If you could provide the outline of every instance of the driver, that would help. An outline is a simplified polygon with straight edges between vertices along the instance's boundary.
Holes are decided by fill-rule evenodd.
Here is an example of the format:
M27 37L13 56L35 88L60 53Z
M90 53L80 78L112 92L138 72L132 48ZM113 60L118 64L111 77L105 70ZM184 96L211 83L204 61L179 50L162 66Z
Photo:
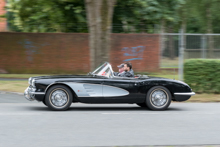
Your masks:
M124 71L123 72L118 74L118 76L123 77L134 77L134 71L132 69L132 64L130 62L126 62L125 64L124 62Z
M124 64L120 64L122 65L116 66L119 68L119 72L114 72L114 74L113 72L114 76L118 76L120 73L124 72Z

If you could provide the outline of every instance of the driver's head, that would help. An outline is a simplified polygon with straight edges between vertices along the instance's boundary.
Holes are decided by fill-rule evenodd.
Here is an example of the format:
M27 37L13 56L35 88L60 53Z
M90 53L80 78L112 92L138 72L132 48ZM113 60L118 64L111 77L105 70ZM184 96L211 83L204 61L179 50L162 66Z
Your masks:
M120 68L119 69L119 73L122 73L124 70L124 64L122 64L116 67Z
M124 62L124 71L130 71L132 68L132 64L130 62L126 62L125 64Z

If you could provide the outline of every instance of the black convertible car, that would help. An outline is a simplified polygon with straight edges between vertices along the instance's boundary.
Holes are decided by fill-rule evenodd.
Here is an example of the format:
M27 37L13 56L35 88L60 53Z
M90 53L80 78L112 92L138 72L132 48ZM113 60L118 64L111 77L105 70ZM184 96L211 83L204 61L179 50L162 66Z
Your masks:
M95 71L86 75L73 75L47 76L33 77L29 78L29 82L30 86L26 89L24 94L26 99L32 101L34 100L41 101L52 110L67 110L71 104L76 102L87 103L94 103L92 104L103 103L107 104L114 103L127 103L131 104L135 103L142 107L147 107L153 110L164 110L168 108L171 102L171 100L176 101L184 101L188 100L191 96L195 94L192 90L186 83L176 80L162 78L156 77L149 77L145 75L140 75L133 78L120 77L114 76L112 68L110 64L107 62L102 65L103 66L98 67Z

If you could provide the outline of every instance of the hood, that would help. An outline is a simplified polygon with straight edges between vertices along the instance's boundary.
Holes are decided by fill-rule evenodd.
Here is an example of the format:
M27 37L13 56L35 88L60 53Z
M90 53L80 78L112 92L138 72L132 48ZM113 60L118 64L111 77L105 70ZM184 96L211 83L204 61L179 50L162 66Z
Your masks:
M32 77L32 79L52 79L67 78L90 78L93 76L87 75L55 75L49 76L45 75L47 76L42 76Z
M172 82L181 84L186 85L188 86L189 85L184 82L179 80L170 79L166 78L158 77L149 76L148 79L151 80L162 80Z
M148 78L153 79L169 79L167 78L159 77L149 76L148 77ZM171 80L170 78L169 80Z

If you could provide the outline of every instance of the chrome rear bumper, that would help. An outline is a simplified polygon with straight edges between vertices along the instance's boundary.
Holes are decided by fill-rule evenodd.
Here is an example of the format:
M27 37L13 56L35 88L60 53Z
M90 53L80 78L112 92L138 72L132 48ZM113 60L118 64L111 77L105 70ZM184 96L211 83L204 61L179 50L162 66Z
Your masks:
M185 93L174 93L174 95L181 95L190 96L195 95L195 92L187 92Z
M177 93L174 93L174 99L177 101L185 101L187 100L192 96L196 94L193 92L181 92L183 93L179 92L175 92Z

